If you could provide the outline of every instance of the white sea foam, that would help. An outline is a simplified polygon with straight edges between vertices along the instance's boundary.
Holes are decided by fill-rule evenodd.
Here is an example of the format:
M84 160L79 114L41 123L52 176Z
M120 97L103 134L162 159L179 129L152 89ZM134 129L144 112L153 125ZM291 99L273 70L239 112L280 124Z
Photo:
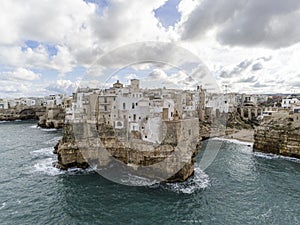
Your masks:
M150 186L155 184L159 182L158 181L149 179L147 178L142 177L135 175L129 174L125 177L127 178L120 179L122 184L130 185L131 186Z
M32 125L28 127L32 129L37 129L39 127L36 125Z
M44 142L46 144L56 144L61 138L61 136L57 136L59 137L55 137L51 139Z
M48 147L46 148L42 148L38 150L32 151L31 154L36 155L52 156L53 156L53 147Z
M34 166L35 171L34 172L42 173L51 176L55 176L66 173L63 171L53 166L53 164L55 161L55 160L51 158L47 158L47 159L42 160L36 163Z
M0 210L4 208L5 208L6 204L6 202L3 202L1 208L0 206Z
M94 171L94 168L90 168L84 169L73 167L75 168L70 168L67 170L61 170L53 166L53 163L57 161L56 159L52 158L47 158L42 160L41 160L34 164L34 172L41 173L50 176L55 176L59 175L66 174L72 175L89 173Z
M205 189L210 186L210 181L209 177L205 172L200 169L199 165L195 165L194 174L195 175L187 180L188 181L177 183L167 183L166 185L167 189L169 189L177 193L191 194L195 192L196 191Z
M55 128L48 128L50 129L43 128L39 128L40 130L50 132L55 131L59 130Z
M272 160L273 159L282 159L298 163L300 163L300 159L295 158L291 157L283 156L270 153L257 152L253 152L254 156L258 157Z
M218 140L226 142L234 143L235 144L246 145L250 145L252 148L253 144L254 143L250 142L242 141L234 139L229 139L217 137L210 139L213 140Z
M6 123L10 121L8 121L0 121L0 123Z

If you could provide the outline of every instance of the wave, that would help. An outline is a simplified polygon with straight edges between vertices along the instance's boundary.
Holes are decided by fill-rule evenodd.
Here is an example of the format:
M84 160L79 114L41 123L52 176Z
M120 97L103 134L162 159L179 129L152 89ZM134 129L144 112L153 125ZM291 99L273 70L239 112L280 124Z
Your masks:
M6 123L10 121L0 121L0 125L2 123Z
M32 125L30 126L29 127L29 128L34 129L38 128L38 126L36 125Z
M50 176L55 176L67 174L68 175L74 175L87 174L93 172L94 172L94 168L80 169L82 168L70 168L67 170L61 170L53 166L53 162L54 164L57 160L53 158L47 158L42 160L41 160L35 164L34 165L34 173L39 173Z
M53 147L49 147L45 148L41 148L41 149L30 152L32 154L36 156L46 156L44 157L54 156L53 151L54 150Z
M61 129L51 128L41 128L39 127L40 130L49 132L56 131L60 130Z
M273 159L282 159L298 163L300 163L300 159L295 158L286 156L278 155L270 153L257 152L253 152L254 156L258 157L272 160Z
M191 194L197 191L206 189L206 188L210 186L210 181L209 177L205 172L201 170L199 165L195 165L194 174L194 176L190 178L186 181L178 183L166 183L163 187L174 192L178 193Z
M143 177L142 177L135 175L131 174L127 174L124 179L120 179L121 183L122 184L132 186L152 186L158 183L160 181L153 180Z
M235 139L229 139L217 137L210 139L213 140L217 140L221 141L228 142L236 144L245 145L250 145L251 147L253 146L253 142L242 141Z
M4 208L5 208L6 204L6 202L3 202L1 208L0 206L0 210Z
M55 137L49 140L44 142L46 144L57 144L57 143L61 138L61 136L56 136L58 137Z
M51 176L55 176L66 173L63 171L53 166L53 163L57 160L55 160L51 158L47 158L47 159L42 160L34 165L34 172L37 172Z

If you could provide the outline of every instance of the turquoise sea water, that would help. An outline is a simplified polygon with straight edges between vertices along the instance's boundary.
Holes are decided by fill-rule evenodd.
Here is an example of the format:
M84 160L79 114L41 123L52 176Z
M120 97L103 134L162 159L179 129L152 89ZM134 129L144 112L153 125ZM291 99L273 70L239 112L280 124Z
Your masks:
M57 158L52 153L53 147L61 137L61 131L40 129L35 127L35 122L21 122L0 122L0 224L300 224L300 160L258 153L252 153L252 148L245 144L224 141L222 148L213 163L205 171L201 171L197 163L195 176L186 182L178 184L169 184L138 187L120 185L107 180L91 170L70 170L66 172L62 172L52 167L52 163Z

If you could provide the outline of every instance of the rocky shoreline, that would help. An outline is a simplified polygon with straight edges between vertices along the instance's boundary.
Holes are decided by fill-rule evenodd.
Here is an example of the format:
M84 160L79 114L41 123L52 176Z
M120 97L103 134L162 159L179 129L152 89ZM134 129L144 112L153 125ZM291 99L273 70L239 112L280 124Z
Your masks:
M58 162L54 163L54 166L60 169L65 170L72 167L85 168L89 167L90 162L94 162L98 165L102 165L105 160L105 166L112 162L109 158L102 155L99 158L99 146L89 144L87 150L85 147L87 143L87 140L79 140L75 137L72 124L65 123L63 127L63 137L55 147L54 153L58 155ZM102 135L99 137L112 157L125 164L130 165L134 165L138 167L153 165L162 161L175 152L175 146L171 143L163 143L150 151L145 149L143 150L138 150L129 146L125 146L114 136L107 135L112 132L111 127L102 127ZM178 172L166 180L168 182L179 182L187 179L194 174L194 164L201 147L201 142L197 139L193 145L196 148L190 149L186 148L189 152L192 151L191 157L181 168ZM179 162L174 161L174 159L168 164L170 168L175 167ZM139 145L140 139L135 139L135 145ZM88 143L95 142L95 137L91 142L91 138L89 138ZM169 168L159 168L164 171Z
M278 118L268 120L263 123L255 130L254 137L255 142L253 147L254 151L258 151L266 153L271 153L279 155L287 156L291 157L300 158L300 115L295 114L288 117Z
M20 107L15 107L17 108L7 109L0 109L0 121L7 121L26 120L38 120L40 116L44 115L46 110L46 107L34 107L30 108Z
M59 107L47 107L45 113L39 117L38 125L39 127L48 129L53 128L58 129L63 127L65 120L65 111L63 108Z

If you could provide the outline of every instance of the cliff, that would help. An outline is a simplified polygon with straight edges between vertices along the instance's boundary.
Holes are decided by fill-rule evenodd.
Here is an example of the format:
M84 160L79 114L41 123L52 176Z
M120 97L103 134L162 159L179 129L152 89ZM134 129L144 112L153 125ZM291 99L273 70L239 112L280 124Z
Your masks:
M63 137L56 146L54 151L58 156L58 162L53 165L61 169L67 169L71 167L87 168L90 164L96 164L98 169L98 165L105 167L111 163L112 163L111 157L125 164L133 166L133 168L141 168L153 165L158 165L157 170L165 174L171 174L166 181L171 182L183 181L189 178L194 172L194 167L195 159L200 149L201 145L201 141L194 137L192 142L179 152L176 149L179 144L176 135L178 132L178 126L182 126L182 123L178 122L176 123L168 122L168 132L163 142L153 147L153 145L140 140L139 135L133 134L134 138L131 139L130 144L121 140L121 139L111 126L101 125L98 129L99 132L96 136L80 138L74 131L89 129L83 124L74 124L66 123L63 127ZM106 156L101 150L102 145L106 149L110 156ZM184 156L189 156L183 164L182 164ZM163 160L167 160L166 164L159 165ZM199 130L196 129L191 132L197 132L197 136L199 136ZM180 164L180 169L179 172L176 168ZM182 132L179 136L186 137ZM173 168L177 173L172 173ZM174 157L168 158L173 155L177 155ZM99 148L99 140L101 144ZM187 124L189 127L191 124ZM155 176L158 174L152 174Z
M62 107L58 107L47 107L45 112L44 115L43 115L39 117L38 126L44 128L62 128L64 123L65 117L65 111Z
M253 147L254 151L259 151L261 152L277 154L287 156L300 158L300 114L295 114L287 117L275 118L262 122L260 126L256 128L254 135L254 145Z
M23 106L20 106L16 107L8 109L0 109L0 121L6 121L25 120L30 120L34 119L35 120L39 118L39 116L43 115L45 112L45 107L35 106L31 107Z

